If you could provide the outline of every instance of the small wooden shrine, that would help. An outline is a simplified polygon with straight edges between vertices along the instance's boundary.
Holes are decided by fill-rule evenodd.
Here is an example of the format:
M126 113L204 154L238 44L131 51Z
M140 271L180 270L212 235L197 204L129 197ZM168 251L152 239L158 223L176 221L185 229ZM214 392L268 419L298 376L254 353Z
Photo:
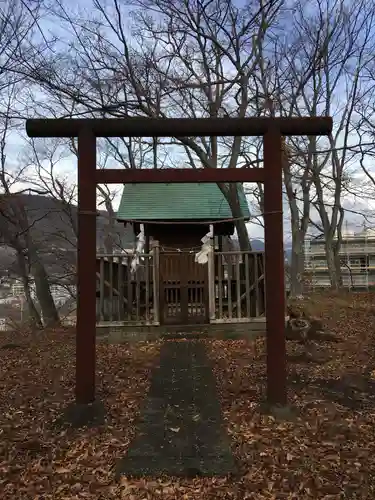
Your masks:
M202 238L213 228L215 246L219 252L223 249L223 242L227 242L234 233L234 224L231 210L228 203L217 184L211 183L193 184L189 183L163 184L125 184L116 219L126 225L131 224L136 235L144 240L144 254L149 254L151 246L159 248L158 276L160 288L159 300L160 322L164 324L208 323L209 308L208 303L209 298L208 287L208 266L196 262L196 254L202 249ZM250 219L249 209L242 185L238 185L238 193L239 201L245 221Z

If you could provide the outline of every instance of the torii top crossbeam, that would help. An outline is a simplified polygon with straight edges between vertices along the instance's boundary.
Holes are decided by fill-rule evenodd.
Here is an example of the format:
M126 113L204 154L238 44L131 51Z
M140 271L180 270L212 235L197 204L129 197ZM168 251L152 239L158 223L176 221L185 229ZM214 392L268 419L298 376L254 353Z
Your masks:
M328 135L332 130L332 117L319 117L303 118L295 117L289 118L279 117L275 118L263 117L231 118L157 118L127 117L119 119L35 119L27 120L26 130L29 137L77 137L82 129L89 129L97 137L169 137L198 136L261 136L271 129L277 129L282 136L305 135L309 136Z

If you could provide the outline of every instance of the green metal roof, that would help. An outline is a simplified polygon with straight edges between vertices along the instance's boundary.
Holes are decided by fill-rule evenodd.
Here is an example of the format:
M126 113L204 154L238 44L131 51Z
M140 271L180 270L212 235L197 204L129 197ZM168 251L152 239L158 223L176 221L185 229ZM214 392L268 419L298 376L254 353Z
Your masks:
M204 220L226 219L232 217L232 213L228 203L216 183L174 183L168 184L147 183L143 184L124 184L123 193L117 213L117 219L122 220ZM250 218L250 213L242 185L238 184L239 201L245 218Z

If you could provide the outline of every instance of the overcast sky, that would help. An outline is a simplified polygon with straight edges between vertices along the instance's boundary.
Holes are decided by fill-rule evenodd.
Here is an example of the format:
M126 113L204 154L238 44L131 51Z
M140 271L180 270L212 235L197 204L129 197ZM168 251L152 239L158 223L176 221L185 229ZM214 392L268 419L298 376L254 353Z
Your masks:
M354 212L367 212L375 209L375 205L373 201L364 197L361 199L353 195L346 194L343 202L346 209L346 219L349 226L355 230L361 230L364 218ZM23 161L21 153L24 143L21 136L25 137L24 130L10 134L8 139L7 152L7 161L16 168ZM55 166L55 170L58 175L67 178L71 184L76 184L76 158L72 156L59 161ZM264 235L263 228L255 221L248 224L249 235L253 238L263 239ZM286 240L290 240L289 213L287 201L284 199L284 232ZM51 22L45 21L44 28L66 37L66 33L62 26L56 25L56 22ZM74 10L90 7L91 1L87 0L76 2L71 0L67 4ZM184 162L184 157L175 149L169 158L177 159L180 164ZM112 186L118 193L114 201L114 208L116 209L118 205L121 192L121 186ZM358 173L356 175L358 183L363 182L363 176L359 175L360 167L355 165L350 168ZM313 209L311 215L312 219L317 221L319 220L318 213ZM374 172L374 167L368 163L366 165L370 171ZM253 201L251 196L249 196L249 203L251 208L253 205ZM24 183L21 187L27 187ZM16 185L15 189L20 185Z

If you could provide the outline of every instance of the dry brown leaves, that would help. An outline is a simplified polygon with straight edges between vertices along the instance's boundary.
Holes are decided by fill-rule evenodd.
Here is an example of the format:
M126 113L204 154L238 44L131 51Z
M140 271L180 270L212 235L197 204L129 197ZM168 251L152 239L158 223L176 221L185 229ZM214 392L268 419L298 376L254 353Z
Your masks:
M134 434L134 424L140 402L146 393L151 368L157 361L159 343L111 346L98 345L98 394L106 403L107 423L103 428L76 430L56 430L49 424L73 397L74 383L74 331L51 332L34 339L28 335L12 340L1 334L0 347L12 341L23 346L15 349L0 349L1 364L0 401L0 498L6 499L130 499L272 499L375 499L375 408L371 394L363 380L375 370L373 295L354 295L334 296L326 294L314 297L304 306L312 308L311 314L322 318L326 328L341 337L339 343L323 343L316 346L316 350L328 352L330 358L323 364L295 362L289 364L289 400L298 410L298 418L290 422L279 422L259 412L258 405L265 392L265 341L206 341L214 363L225 419L242 472L241 478L179 480L172 478L115 481L113 468L117 459L123 457ZM304 348L300 344L288 343L288 355L292 357ZM338 402L337 395L345 384L352 390L352 400L347 393ZM332 390L332 380L340 382ZM329 392L325 388L325 383L331 384Z
M290 422L280 422L259 412L258 403L264 396L266 383L265 370L265 341L261 339L251 343L243 341L216 341L211 344L211 356L214 361L226 422L234 443L234 449L242 468L243 474L242 480L235 487L237 498L269 498L370 499L375 497L375 384L371 385L372 372L375 368L374 334L375 296L370 294L315 294L303 304L309 315L321 318L326 328L340 339L339 343L324 342L315 345L316 351L326 351L326 363L296 362L289 364L289 400L298 410L298 418ZM297 359L304 346L298 343L288 342L288 359Z
M99 398L105 402L107 421L104 427L81 430L56 428L52 424L53 420L59 417L65 405L74 398L75 339L73 330L62 330L33 336L29 334L17 334L17 338L13 335L1 333L0 346L1 367L0 398L0 499L29 499L120 498L120 491L114 481L113 468L116 458L122 458L134 433L134 423L140 403L147 391L150 371L157 360L159 344L113 345L99 344L97 348L97 393Z

